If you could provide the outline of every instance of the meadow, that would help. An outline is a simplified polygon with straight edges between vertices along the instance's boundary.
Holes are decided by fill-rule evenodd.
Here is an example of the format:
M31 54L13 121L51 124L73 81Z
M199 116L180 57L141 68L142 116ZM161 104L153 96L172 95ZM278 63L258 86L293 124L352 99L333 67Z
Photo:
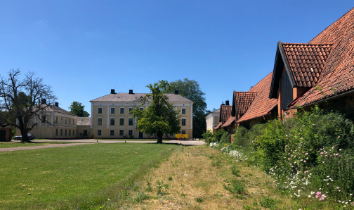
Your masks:
M173 145L139 144L92 144L88 145L58 148L52 148L6 152L0 152L0 184L1 188L0 195L0 209L45 209L50 208L59 209L74 209L72 208L85 209L95 208L109 200L119 203L120 198L131 186L134 180L143 175L152 167L157 167L160 161L165 160L177 146Z

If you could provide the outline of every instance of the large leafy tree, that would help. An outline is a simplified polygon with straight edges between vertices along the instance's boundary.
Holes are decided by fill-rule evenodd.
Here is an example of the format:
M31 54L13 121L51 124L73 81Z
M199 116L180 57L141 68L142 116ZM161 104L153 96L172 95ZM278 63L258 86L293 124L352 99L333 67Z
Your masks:
M82 105L82 103L75 101L70 105L70 107L69 108L71 113L72 113L80 117L88 117L91 115L88 112L84 110L85 105Z
M0 122L0 126L11 126L17 128L21 131L22 138L22 142L29 142L27 134L31 130L41 121L47 121L45 117L40 120L40 116L46 116L48 111L47 106L52 104L56 98L51 91L51 87L43 83L43 79L35 77L34 73L27 73L24 78L20 78L20 70L12 70L8 72L8 76L6 79L0 74L0 115L5 120ZM42 103L44 98L47 103Z
M177 111L174 111L174 107L168 100L167 96L163 94L161 90L167 88L168 84L166 81L161 81L157 83L147 85L151 92L151 94L146 94L143 99L142 105L146 104L150 105L144 110L140 110L138 106L131 111L137 119L137 126L138 130L146 133L155 134L158 138L157 143L162 143L162 136L165 134L174 133L178 133L180 130L180 117Z
M202 135L206 130L206 122L205 118L206 110L207 105L205 101L205 96L204 98L205 93L201 91L200 87L197 81L185 78L184 80L178 80L170 82L168 86L166 86L163 90L164 93L174 93L176 89L177 91L178 89L179 94L184 97L194 102L193 107L193 137L199 138L203 136Z

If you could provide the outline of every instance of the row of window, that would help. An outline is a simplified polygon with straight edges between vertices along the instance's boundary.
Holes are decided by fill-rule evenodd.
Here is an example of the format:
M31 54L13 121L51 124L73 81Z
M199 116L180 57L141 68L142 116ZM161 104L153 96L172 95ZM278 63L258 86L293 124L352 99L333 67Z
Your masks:
M125 113L125 109L124 107L120 107L119 110L119 114L123 114ZM115 107L111 107L110 110L110 114L115 114ZM98 114L102 114L103 113L103 109L104 108L100 107L98 109ZM186 114L186 108L182 108L181 111L182 114ZM130 113L132 109L130 106L129 109L129 113ZM141 108L138 109L143 110L142 106Z
M63 135L63 130L65 134L64 135L65 136L71 136L71 130L69 129L60 129L60 136L64 136ZM56 129L56 136L59 136L59 129ZM75 130L72 130L72 135L75 136Z
M75 119L72 119L70 117L68 121L68 118L66 118L64 120L64 124L75 125ZM47 119L47 117L46 116L42 116L41 123L46 123ZM58 124L58 116L56 116L55 119L54 123L57 124ZM60 123L63 124L63 117L60 117Z
M123 126L124 124L124 118L120 118L119 121L119 125ZM102 118L97 118L97 125L102 125ZM110 118L110 125L115 125L115 118ZM182 118L182 122L181 120L182 126L186 126L186 119L184 118ZM128 125L131 125L129 126L133 125L133 119L131 118L129 118L128 123Z
M119 130L119 136L124 136L124 130ZM133 136L133 130L128 130L128 136ZM115 134L115 130L110 130L110 136L114 136ZM97 130L97 135L100 136L102 135L102 130ZM182 134L186 134L186 131L184 130L182 130ZM170 136L173 136L173 134L170 134Z

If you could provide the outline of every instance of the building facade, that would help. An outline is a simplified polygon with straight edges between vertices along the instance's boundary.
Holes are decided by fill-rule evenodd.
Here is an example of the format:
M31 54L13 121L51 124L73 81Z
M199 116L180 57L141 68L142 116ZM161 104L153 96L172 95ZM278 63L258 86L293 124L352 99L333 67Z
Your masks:
M77 115L60 108L58 103L56 102L54 106L50 105L43 104L40 106L46 106L44 113L34 117L33 122L38 124L28 133L34 134L35 138L46 139L58 138L61 139L68 139L77 138ZM20 130L17 127L16 132L16 136L21 134Z
M217 110L211 113L206 116L206 130L209 131L213 132L215 128L219 123L219 121L220 109L217 109Z
M133 108L138 107L143 110L150 106L148 101L142 106L142 100L146 93L134 93L132 89L127 93L115 93L114 89L112 89L110 94L98 98L90 101L91 103L91 132L95 138L157 138L153 134L141 133L136 126L137 121L130 112ZM168 97L168 101L175 106L175 110L179 111L181 118L181 134L188 134L188 138L193 138L193 102L179 95L178 96L178 91L174 94L164 94ZM163 138L175 138L175 134L168 134L166 137L164 134Z

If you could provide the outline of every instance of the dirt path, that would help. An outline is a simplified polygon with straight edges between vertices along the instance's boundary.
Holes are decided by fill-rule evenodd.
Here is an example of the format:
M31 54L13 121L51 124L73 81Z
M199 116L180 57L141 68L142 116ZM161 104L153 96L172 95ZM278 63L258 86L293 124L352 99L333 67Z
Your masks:
M40 149L45 148L60 147L75 146L80 145L91 144L93 143L73 143L69 144L56 144L40 146L26 147L20 147L4 148L0 148L0 152L5 152L21 150L25 150Z

